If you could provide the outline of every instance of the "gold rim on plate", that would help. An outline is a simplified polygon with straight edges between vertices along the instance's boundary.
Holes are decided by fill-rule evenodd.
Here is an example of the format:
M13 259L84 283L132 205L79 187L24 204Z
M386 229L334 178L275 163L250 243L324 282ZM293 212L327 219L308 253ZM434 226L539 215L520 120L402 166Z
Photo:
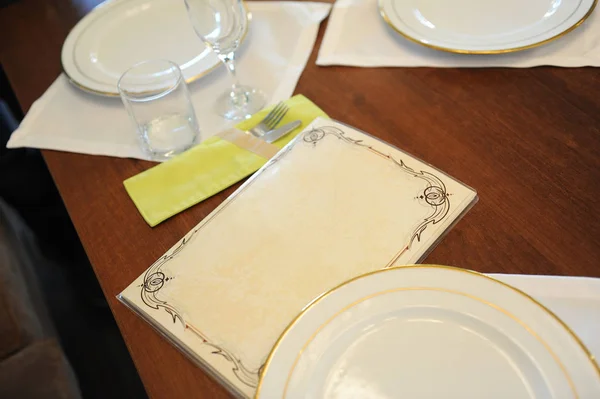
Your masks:
M290 330L298 323L302 316L318 303L325 298L342 287L347 285L357 280L368 277L375 274L384 273L391 270L413 268L447 269L459 272L466 273L489 280L510 289L536 305L562 326L584 352L600 379L600 367L596 361L594 356L581 340L568 325L553 312L531 296L521 290L501 281L475 271L452 266L429 264L422 265L413 265L397 266L376 270L350 279L323 293L314 299L307 305L302 310L290 323L285 329L276 342L261 369L258 383L254 398L258 399L262 386L264 376L269 367L276 352Z
M112 92L107 92L90 88L79 82L78 82L68 74L64 65L61 50L61 60L60 58L62 72L65 74L71 84L83 91L88 93L101 95L107 97L119 97L118 91ZM185 80L186 84L189 84L207 75L215 70L221 65L221 61L219 60L212 66L206 70ZM245 1L243 1L244 8L246 9L248 23L244 32L240 40L240 44L243 43L247 36L249 28L249 25L252 19L252 15ZM98 9L108 5L117 0L107 0L92 8L92 10L82 18L82 20L93 13ZM75 29L79 23L79 21L71 30L67 36L71 35L71 31Z
M560 38L566 35L581 25L593 12L597 4L598 0L594 0L590 8L582 18L570 27L554 36L532 44L505 49L495 50L468 50L445 47L425 43L403 31L394 25L383 9L383 0L379 0L378 5L379 11L382 18L385 22L388 25L399 34L406 39L410 41L429 48L450 53L467 54L499 54L516 52L538 47Z

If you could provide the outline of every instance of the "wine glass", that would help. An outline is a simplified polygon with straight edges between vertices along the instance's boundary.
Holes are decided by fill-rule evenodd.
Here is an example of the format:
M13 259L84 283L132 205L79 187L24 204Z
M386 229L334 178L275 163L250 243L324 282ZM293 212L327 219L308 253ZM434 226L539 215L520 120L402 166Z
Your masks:
M235 61L235 52L246 32L248 23L246 8L241 0L185 0L186 8L195 32L209 48L215 52L219 59L223 62L233 79L232 89L218 98L216 105L218 113L229 119L236 120L249 118L253 114L262 109L266 102L265 95L259 90L239 84L236 76Z

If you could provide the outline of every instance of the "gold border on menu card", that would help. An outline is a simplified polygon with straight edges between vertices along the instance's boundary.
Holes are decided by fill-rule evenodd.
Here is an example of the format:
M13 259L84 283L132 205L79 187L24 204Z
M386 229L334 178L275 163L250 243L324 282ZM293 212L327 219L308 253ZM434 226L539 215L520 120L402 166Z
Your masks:
M396 266L389 268L376 270L353 278L344 282L320 295L303 308L301 312L296 316L279 337L268 356L263 366L260 374L257 389L254 398L259 399L263 378L270 365L275 353L288 333L298 322L305 313L323 299L340 288L357 280L379 273L384 273L391 270L407 268L429 268L448 269L473 275L486 279L510 289L536 305L549 315L562 326L586 354L597 374L600 378L600 368L596 361L594 356L574 332L554 313L532 297L524 292L508 284L478 272L451 266L439 265L428 265L416 265ZM561 369L565 371L561 363L559 362ZM567 375L570 384L573 383ZM548 349L547 344L543 345Z
M61 53L61 68L63 72L67 77L70 83L83 91L108 97L119 97L118 91L110 92L103 91L90 88L78 82L69 75L64 66L62 55L62 50ZM220 60L208 69L200 73L185 80L187 84L191 83L207 75L217 69L221 64ZM246 8L248 23L245 32L240 40L240 44L243 43L248 33L249 25L252 19L252 15L247 5L245 0L242 0L245 10ZM86 18L98 9L105 6L117 0L106 0L93 8L89 13L83 17ZM71 29L72 31L79 23L79 22ZM69 32L68 37L71 32Z
M597 4L598 0L595 0L585 15L577 22L565 30L554 36L536 43L512 48L495 50L471 50L457 49L433 45L421 41L396 27L389 18L383 9L382 2L385 0L379 0L378 5L379 11L382 18L389 26L406 39L410 41L426 47L450 53L467 54L498 54L515 52L534 48L545 44L560 38L568 34L582 24L593 12Z

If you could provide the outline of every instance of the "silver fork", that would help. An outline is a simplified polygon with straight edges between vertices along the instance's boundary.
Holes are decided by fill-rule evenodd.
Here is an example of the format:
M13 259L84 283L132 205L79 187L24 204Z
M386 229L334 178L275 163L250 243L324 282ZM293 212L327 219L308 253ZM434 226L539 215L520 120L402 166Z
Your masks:
M274 129L277 125L282 119L288 111L289 107L284 103L280 102L255 126L247 131L255 136L260 138L266 133Z

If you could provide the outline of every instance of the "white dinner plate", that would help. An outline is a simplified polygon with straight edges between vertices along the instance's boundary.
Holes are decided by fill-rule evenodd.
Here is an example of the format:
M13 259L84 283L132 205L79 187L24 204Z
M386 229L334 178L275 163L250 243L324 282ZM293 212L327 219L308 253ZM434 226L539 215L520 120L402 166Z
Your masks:
M409 266L381 270L351 280L321 296L306 307L284 332L266 361L256 394L256 398L329 398L496 398L500 399L547 398L600 398L600 369L579 339L552 313L526 294L501 282L475 272L443 266Z
M474 54L489 54L519 51L540 45L562 36L579 26L593 11L597 0L415 0L379 0L379 9L384 20L400 34L410 40L428 47L450 52Z
M195 33L187 15L184 0L113 0L102 4L87 15L72 29L64 43L61 56L64 71L73 83L85 90L99 94L114 96L118 95L117 84L119 78L128 68L139 62L152 59L166 59L179 64L187 83L207 74L221 63L214 53L205 47L201 40Z

